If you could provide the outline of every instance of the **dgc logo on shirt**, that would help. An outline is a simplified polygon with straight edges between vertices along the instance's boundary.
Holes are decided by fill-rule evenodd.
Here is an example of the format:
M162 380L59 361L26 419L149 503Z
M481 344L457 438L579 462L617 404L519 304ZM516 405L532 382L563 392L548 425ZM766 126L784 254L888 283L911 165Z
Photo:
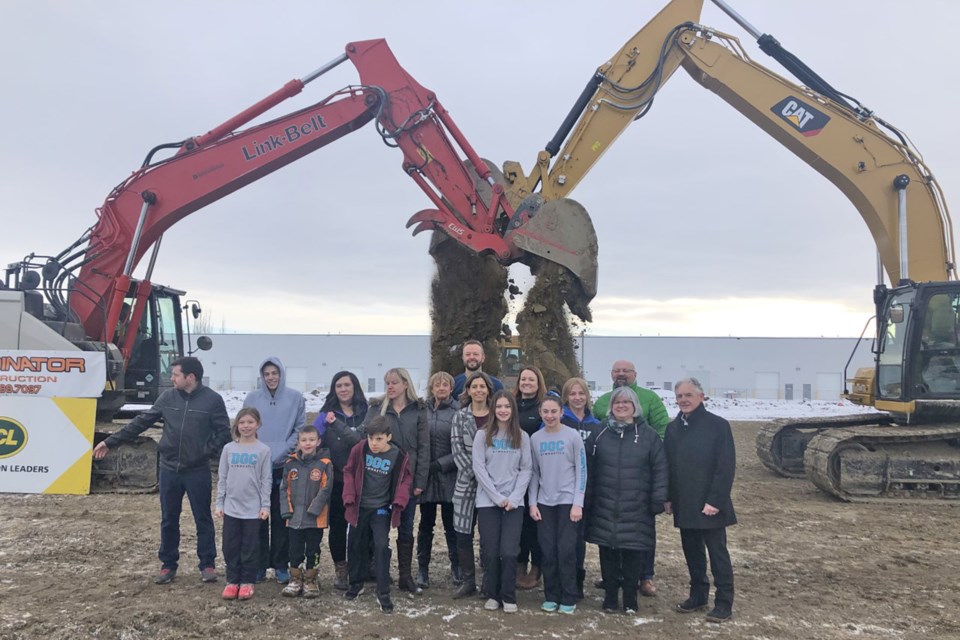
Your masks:
M232 453L230 463L233 465L256 465L258 461L258 454L254 453Z
M367 454L366 457L366 468L372 469L387 473L390 471L392 463L388 458L382 458Z
M562 440L541 442L538 450L541 454L550 453L562 453L564 450L564 443Z

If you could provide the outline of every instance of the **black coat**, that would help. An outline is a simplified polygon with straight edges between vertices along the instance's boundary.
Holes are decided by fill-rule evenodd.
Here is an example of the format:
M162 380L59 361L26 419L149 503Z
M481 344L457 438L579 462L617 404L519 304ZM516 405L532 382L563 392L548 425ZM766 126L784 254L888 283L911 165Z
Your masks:
M173 388L168 389L161 394L151 408L137 416L122 429L109 436L104 442L110 448L133 441L144 431L162 418L163 422L162 435L158 446L159 466L163 470L179 472L210 468L210 459L219 457L221 449L231 440L230 422L222 395L205 386L199 384L191 393Z
M440 471L429 471L427 487L421 498L421 502L452 502L456 482L457 468L452 454L451 435L453 417L459 410L459 404L451 398L441 402L437 407L433 399L427 399L427 419L430 435L430 467L435 462L440 463Z
M367 405L354 406L354 414L348 417L339 410L333 412L336 418L333 424L326 424L326 412L320 412L314 425L324 429L322 440L323 446L329 450L334 469L334 484L343 485L343 472L352 449L362 438L358 428L363 422L366 416Z
M674 515L674 526L683 529L706 529L726 527L737 523L731 496L736 464L735 448L731 429L727 420L709 412L701 405L685 418L681 412L667 427L664 442L670 467L670 498ZM701 511L706 503L721 510L716 516L704 516Z
M655 516L663 512L668 493L668 476L667 461L663 446L655 430L643 421L626 427L621 434L604 424L594 427L585 444L588 462L586 541L610 548L642 551L654 549L656 539Z
M540 405L535 398L521 398L518 402L518 419L522 430L530 437L537 432L542 424L542 420L540 416Z

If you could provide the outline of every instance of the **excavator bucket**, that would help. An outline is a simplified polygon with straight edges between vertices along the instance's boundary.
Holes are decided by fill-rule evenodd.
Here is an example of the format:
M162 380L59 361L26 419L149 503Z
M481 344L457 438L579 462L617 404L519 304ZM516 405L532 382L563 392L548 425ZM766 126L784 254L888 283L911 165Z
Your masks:
M589 215L581 204L568 198L546 201L535 195L526 199L518 209L519 216L526 217L526 223L516 216L505 237L511 244L529 253L562 265L576 276L588 301L597 294L598 261L598 243L596 233Z

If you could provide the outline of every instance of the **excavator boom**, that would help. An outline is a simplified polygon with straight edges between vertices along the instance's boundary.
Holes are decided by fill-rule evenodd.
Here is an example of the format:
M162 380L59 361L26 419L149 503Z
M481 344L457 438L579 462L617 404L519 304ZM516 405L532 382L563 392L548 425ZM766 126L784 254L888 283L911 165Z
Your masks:
M401 67L383 39L346 44L345 54L303 80L295 80L206 134L155 148L141 168L115 188L98 211L99 221L75 246L57 256L43 273L50 290L70 289L69 302L55 296L51 303L67 306L89 335L112 343L121 332L129 338L121 347L128 359L134 334L117 325L137 326L149 291L152 262L146 278L138 283L132 279L132 271L152 246L155 250L168 227L199 209L375 120L385 144L400 148L403 154L402 168L428 196L434 206L413 216L414 232L440 230L478 254L494 254L504 265L524 257L524 250L503 237L513 213L502 188L432 91L423 87ZM237 128L301 90L305 84L347 59L359 70L361 84L343 89L311 106L244 131ZM163 147L177 149L171 158L153 162L154 153ZM132 289L137 296L128 320L122 305ZM85 241L86 249L75 249Z
M750 59L736 38L698 24L702 1L673 0L608 62L597 70L528 176L516 162L504 163L510 201L525 204L537 196L552 206L555 217L569 221L583 216L566 197L625 128L648 112L658 91L679 66L838 187L856 207L875 240L880 262L894 288L887 287L881 274L873 295L877 310L877 366L868 375L858 371L853 400L888 411L892 415L872 414L835 421L777 422L761 430L756 447L763 463L784 476L805 473L822 489L846 500L900 499L916 496L957 499L960 482L960 425L953 421L960 412L960 289L957 283L951 221L940 186L906 135L824 80L772 37L754 28L722 0L712 0L756 38L761 49L781 63L801 84L790 81ZM888 427L893 419L908 425L923 421L923 431L913 426Z

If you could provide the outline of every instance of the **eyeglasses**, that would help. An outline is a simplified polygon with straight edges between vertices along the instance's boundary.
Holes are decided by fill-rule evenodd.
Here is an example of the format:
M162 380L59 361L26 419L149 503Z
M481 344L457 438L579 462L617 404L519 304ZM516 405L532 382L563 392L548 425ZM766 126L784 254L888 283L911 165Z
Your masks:
M623 373L635 373L635 369L625 369L622 368L618 369L612 369L612 373L614 374Z

